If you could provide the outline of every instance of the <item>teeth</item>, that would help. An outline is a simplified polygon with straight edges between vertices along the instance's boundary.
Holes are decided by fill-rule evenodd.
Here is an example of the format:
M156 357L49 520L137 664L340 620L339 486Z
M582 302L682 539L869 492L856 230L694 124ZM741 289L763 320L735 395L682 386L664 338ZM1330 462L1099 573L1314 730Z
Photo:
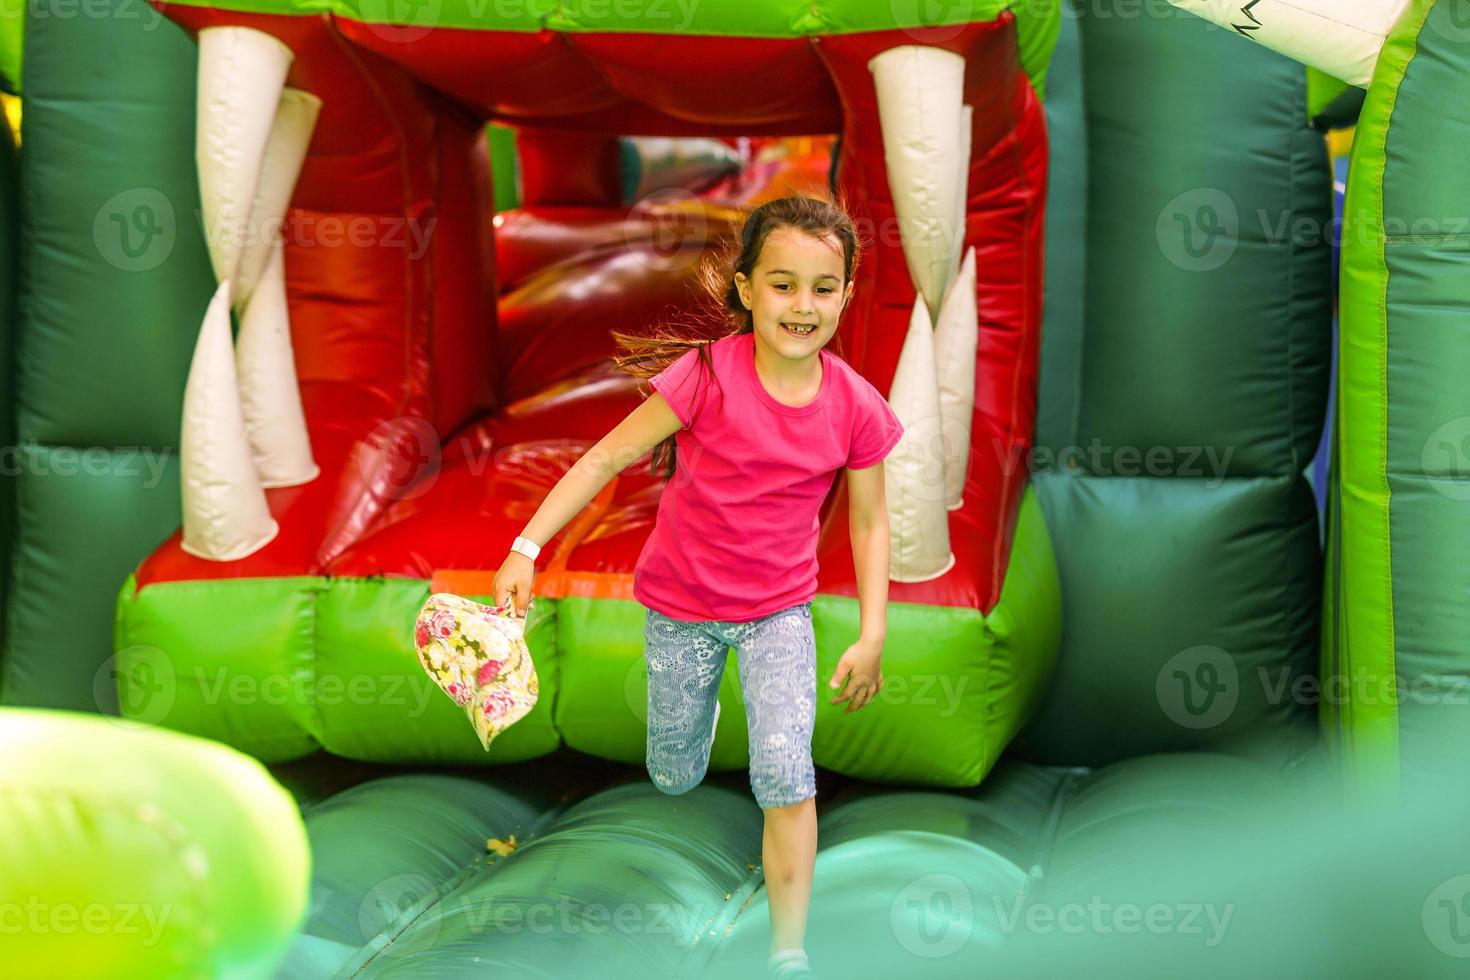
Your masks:
M875 83L888 183L899 223L902 246L913 283L928 307L932 322L936 317L960 250L958 243L963 231L958 222L964 190L960 184L968 163L968 146L962 146L965 59L960 55L934 47L908 45L890 49L870 59L868 66Z
M196 162L208 246L217 281L235 281L246 241L255 236L248 226L265 151L293 54L287 46L267 33L246 27L218 26L199 31L199 72L197 81Z
M289 326L283 267L283 245L273 246L264 271L242 318L235 354L241 405L253 456L263 488L294 486L312 481L320 472L312 453L300 397Z
M207 560L232 561L251 555L276 537L280 527L270 514L252 455L239 396L230 327L230 280L221 282L203 318L186 384L180 442L183 515L183 551Z
M951 251L947 264L947 283L953 283L957 275L964 243L968 208L968 183L970 163L969 155L972 138L972 128L973 108L968 105L962 105L959 128L960 142L959 170L953 204L954 210L952 220L956 231L951 241ZM946 286L946 296L950 287Z
M282 93L272 126L251 211L252 233L241 258L236 306L244 308L236 348L237 374L246 426L262 485L267 488L293 486L309 482L321 473L313 458L301 402L291 341L283 266L283 246L276 233L286 211L303 164L322 102L312 94L288 88Z
M285 88L274 117L250 214L250 226L253 231L246 244L241 260L235 298L236 308L243 308L250 298L270 256L301 170L322 103L317 96L297 89Z
M1206 20L1248 37L1264 46L1356 86L1367 87L1371 81L1376 62L1390 30L1406 6L1408 0L1257 0L1243 5L1239 0L1170 0L1174 4Z
M961 506L970 453L978 339L978 314L976 302L976 258L973 246L968 250L944 300L934 338L937 379L944 438L947 509L954 510Z
M944 430L936 372L933 326L922 297L916 298L888 401L905 429L900 441L884 462L890 525L890 579L899 582L923 582L939 577L953 567L956 559L950 550L943 443Z

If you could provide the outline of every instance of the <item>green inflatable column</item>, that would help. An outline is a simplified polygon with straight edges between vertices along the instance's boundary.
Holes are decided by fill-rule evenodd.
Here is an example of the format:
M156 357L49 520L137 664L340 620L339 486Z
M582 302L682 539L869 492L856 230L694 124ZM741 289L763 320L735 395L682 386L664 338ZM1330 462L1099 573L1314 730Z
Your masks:
M17 328L16 413L19 443L18 530L5 657L0 664L0 700L8 704L116 711L110 664L116 595L129 573L180 521L180 482L176 451L188 364L213 281L197 216L199 205L193 155L195 48L181 29L145 4L100 0L80 14L65 0L35 0L26 23L22 174L25 191L20 248L24 250Z
M19 459L16 437L13 395L14 391L16 247L18 228L18 163L14 136L8 124L0 120L0 679L6 655L5 626L11 586L12 551L15 533L15 490Z
M1470 153L1470 22L1461 1L1414 0L1402 14L1380 57L1356 130L1347 191L1342 255L1339 419L1326 596L1330 626L1324 637L1322 675L1337 695L1324 701L1323 721L1330 745L1339 751L1359 789L1390 791L1397 775L1432 774L1425 761L1446 737L1462 747L1470 734L1470 567L1464 548L1470 537L1470 390L1465 381L1470 359L1470 202L1466 166Z
M1290 761L1316 744L1316 707L1298 693L1316 663L1322 570L1315 499L1303 476L1321 436L1331 335L1331 183L1324 137L1308 124L1306 78L1300 65L1173 8L1143 17L1129 0L1103 0L1070 14L1051 72L1054 170L1035 482L1054 542L1062 586L1063 646L1050 694L1015 750L1032 762L1096 766L1146 753L1211 748ZM1081 67L1080 96L1070 92L1065 74Z

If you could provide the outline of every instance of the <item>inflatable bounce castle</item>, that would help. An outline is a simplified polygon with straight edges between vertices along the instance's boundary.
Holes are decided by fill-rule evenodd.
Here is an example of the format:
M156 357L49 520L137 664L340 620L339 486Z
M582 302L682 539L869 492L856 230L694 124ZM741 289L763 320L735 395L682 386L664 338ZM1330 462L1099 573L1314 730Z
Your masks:
M491 576L552 484L647 393L613 364L613 335L701 313L700 269L758 203L792 194L843 199L867 247L832 350L890 398L908 431L886 468L893 547L883 692L860 714L817 700L819 848L807 943L819 976L1156 975L1455 976L1470 948L1470 849L1441 758L1470 735L1464 543L1470 536L1470 214L1470 14L1462 0L1049 0L733 2L190 0L37 1L3 22L4 358L0 722L0 961L13 977L758 977L769 929L739 676L731 656L708 778L687 795L661 795L644 773L647 677L631 574L664 486L643 460L624 469L541 553L526 637L540 680L537 706L485 748L417 663L412 624L432 592L489 600ZM822 509L815 621L820 679L857 635L858 607L841 478ZM1446 794L1403 824L1383 814L1427 784Z

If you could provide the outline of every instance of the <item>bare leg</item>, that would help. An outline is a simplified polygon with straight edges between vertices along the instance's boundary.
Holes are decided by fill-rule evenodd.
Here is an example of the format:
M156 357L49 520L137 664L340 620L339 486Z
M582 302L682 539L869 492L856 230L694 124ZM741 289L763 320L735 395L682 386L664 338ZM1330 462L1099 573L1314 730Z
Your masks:
M817 820L814 796L796 804L764 810L763 871L768 898L772 929L771 952L803 948L817 842Z

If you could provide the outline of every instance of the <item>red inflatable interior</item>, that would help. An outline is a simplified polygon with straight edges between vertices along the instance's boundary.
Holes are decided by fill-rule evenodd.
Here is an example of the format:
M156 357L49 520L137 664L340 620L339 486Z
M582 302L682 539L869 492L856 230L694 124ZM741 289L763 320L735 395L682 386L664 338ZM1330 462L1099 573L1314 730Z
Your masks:
M337 17L275 17L160 4L160 10L192 31L215 24L244 24L275 34L297 54L287 84L318 94L325 102L287 221L285 262L293 342L312 446L323 474L309 484L266 491L281 534L257 553L235 562L208 562L182 552L177 532L138 569L139 587L162 581L290 575L403 576L449 582L455 570L485 570L456 582L483 586L547 491L571 463L639 402L634 380L611 370L612 330L636 331L701 301L693 279L702 248L738 226L751 202L804 186L807 173L747 173L700 194L658 196L630 209L617 200L615 135L840 136L837 179L868 246L834 349L886 393L915 299L893 215L868 59L914 37L893 31L796 40L438 30L407 44ZM940 45L967 57L966 102L974 107L965 244L976 248L980 331L972 450L963 507L949 513L956 568L931 583L890 585L891 599L989 609L998 598L1033 431L1041 297L1046 146L1042 109L1019 62L1009 14L994 23L969 25ZM643 460L629 467L542 552L537 594L631 597L631 571L653 520L660 488ZM522 127L526 205L495 215L483 125L489 118ZM841 480L823 509L820 592L855 595ZM741 84L690 84L713 66ZM371 234L342 235L355 222Z

